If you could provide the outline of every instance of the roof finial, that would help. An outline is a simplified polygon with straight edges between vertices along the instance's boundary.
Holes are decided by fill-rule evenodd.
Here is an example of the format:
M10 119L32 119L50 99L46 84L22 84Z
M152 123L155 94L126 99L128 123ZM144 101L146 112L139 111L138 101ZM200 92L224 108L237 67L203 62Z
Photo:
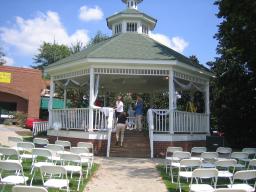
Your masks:
M127 4L127 8L134 9L136 9L137 11L138 4L142 2L144 0L122 0L123 2Z

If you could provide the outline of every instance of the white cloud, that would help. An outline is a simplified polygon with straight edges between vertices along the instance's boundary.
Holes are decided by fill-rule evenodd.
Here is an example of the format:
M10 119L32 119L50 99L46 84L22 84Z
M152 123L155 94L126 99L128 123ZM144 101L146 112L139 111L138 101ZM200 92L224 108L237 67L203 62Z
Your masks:
M13 58L5 56L2 58L7 62L3 65L8 66L13 66L14 62L15 63Z
M101 9L97 6L93 7L95 8L90 8L86 6L83 6L80 8L79 15L80 20L85 21L97 21L102 19L104 15Z
M149 35L150 35L150 37L166 46L171 48L178 52L182 53L185 49L187 46L188 48L189 43L182 38L177 36L178 37L174 37L170 38L169 37L162 34L154 33L151 32Z
M65 28L62 24L59 17L58 13L49 11L45 14L40 12L37 17L30 19L25 20L21 17L17 17L15 25L9 28L5 27L0 27L0 37L2 41L8 45L11 45L15 47L20 51L25 54L32 55L37 53L39 47L44 41L52 43L55 39L55 42L61 44L70 45L80 40L83 44L87 44L89 41L88 31L81 29L70 35L67 32Z

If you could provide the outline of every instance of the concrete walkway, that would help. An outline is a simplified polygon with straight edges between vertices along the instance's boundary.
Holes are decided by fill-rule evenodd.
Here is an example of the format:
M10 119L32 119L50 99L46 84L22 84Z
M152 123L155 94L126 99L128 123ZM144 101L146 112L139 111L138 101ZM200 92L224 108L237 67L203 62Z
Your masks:
M96 163L100 163L100 168L92 179L88 184L84 192L102 192L104 191L119 192L167 192L167 190L157 171L155 167L157 163L155 161L148 159L119 158L96 158Z

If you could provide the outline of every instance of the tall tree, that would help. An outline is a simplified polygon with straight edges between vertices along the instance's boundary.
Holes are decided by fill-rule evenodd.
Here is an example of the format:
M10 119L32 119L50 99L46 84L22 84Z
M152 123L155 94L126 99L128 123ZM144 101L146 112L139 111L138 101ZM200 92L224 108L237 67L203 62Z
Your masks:
M104 34L100 31L98 31L94 37L90 40L89 45L93 45L106 40L109 39L109 36L105 34Z
M31 67L36 68L42 70L43 70L44 67L57 61L66 57L70 55L70 49L65 45L59 45L55 43L52 43L54 44L44 42L40 47L39 49L39 53L32 59L34 59L34 63L38 65Z
M6 60L4 58L5 55L1 47L0 48L0 66L4 65L6 62Z
M219 27L218 33L214 36L219 42L217 49L219 56L214 62L207 63L216 76L216 78L211 82L212 113L216 123L215 126L219 129L225 132L225 137L230 145L245 146L243 145L255 144L256 131L255 126L256 120L255 116L256 110L256 91L255 74L256 58L255 54L256 50L256 21L256 2L253 0L246 0L242 1L236 0L219 0L214 3L219 7L219 11L217 15L222 21Z
M80 41L75 42L77 43L71 45L69 48L71 54L74 54L81 51L87 47Z

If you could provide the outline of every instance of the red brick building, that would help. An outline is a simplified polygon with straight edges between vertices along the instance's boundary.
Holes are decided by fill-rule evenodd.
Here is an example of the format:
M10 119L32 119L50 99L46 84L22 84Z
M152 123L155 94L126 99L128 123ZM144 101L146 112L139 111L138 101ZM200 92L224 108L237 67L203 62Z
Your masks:
M14 67L6 66L0 66L0 113L4 111L17 111L27 113L28 117L37 118L39 117L40 101L40 94L45 85L42 79L42 75L40 70L23 68Z

